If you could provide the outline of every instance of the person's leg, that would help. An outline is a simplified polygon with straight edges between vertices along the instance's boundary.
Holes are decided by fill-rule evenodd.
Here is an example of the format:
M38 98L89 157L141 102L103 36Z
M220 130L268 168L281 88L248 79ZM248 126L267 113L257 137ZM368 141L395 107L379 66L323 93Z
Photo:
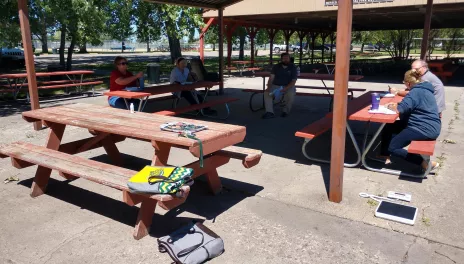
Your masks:
M419 165L421 165L424 160L421 155L408 153L408 151L403 148L407 146L414 140L427 140L428 138L417 131L411 128L406 128L397 135L392 139L390 145L388 149L392 157L400 158L412 163Z
M394 134L398 134L399 133L405 128L407 123L403 121L399 120L395 122L390 124L386 124L382 131L381 136L381 143L380 156L385 157L387 157L391 154L388 150L391 141Z
M287 115L290 113L294 100L296 93L296 89L295 87L291 87L284 95L284 98L285 104L283 108L283 115Z
M272 85L271 85L269 90L267 90L264 92L264 96L265 106L266 113L272 113L273 115L274 111L273 98L270 94L272 92L276 89L278 88L278 86Z
M114 97L112 97L109 101L110 106L115 107L113 108L123 109L127 110L128 109L124 100L124 98Z
M183 97L188 101L190 105L193 105L198 104L197 98L195 96L191 91L182 91L181 93L181 97Z

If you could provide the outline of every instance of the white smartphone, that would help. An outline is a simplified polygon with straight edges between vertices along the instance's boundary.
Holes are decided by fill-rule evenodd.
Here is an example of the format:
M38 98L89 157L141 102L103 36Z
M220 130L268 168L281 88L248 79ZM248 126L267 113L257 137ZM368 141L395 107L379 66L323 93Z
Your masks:
M377 217L394 221L410 225L414 225L417 215L417 209L416 207L399 204L386 201L380 201L380 202L375 212L375 216Z

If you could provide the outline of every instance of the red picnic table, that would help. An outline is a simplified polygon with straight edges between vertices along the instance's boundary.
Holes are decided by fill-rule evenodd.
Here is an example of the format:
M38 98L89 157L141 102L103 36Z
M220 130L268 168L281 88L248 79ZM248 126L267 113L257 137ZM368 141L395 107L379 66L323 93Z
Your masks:
M221 191L222 185L216 169L229 162L230 158L241 159L244 167L249 168L260 162L261 151L234 146L244 140L246 133L246 128L241 126L199 121L146 113L131 113L125 110L96 105L78 103L23 112L22 116L26 121L31 122L41 121L50 128L45 147L23 142L18 142L0 147L0 158L11 157L13 166L17 168L25 168L38 164L31 190L31 196L36 197L45 193L52 169L57 171L67 179L83 178L122 191L123 195L123 201L129 205L141 204L133 234L134 238L139 239L147 235L152 221L154 211L157 205L169 210L183 203L187 197L189 190L188 186L183 186L182 196L178 197L174 195L154 195L130 192L127 186L127 180L138 172L121 167L123 161L116 143L128 138L149 143L153 146L153 158L151 162L152 166L168 166L168 160L171 148L175 147L186 149L195 157L204 157L203 164L201 160L182 166L194 169L193 179L204 174L212 192L216 194ZM164 131L159 126L172 122L184 122L207 126L207 130L196 132L196 139L181 137L176 133ZM88 138L62 144L62 139L66 126L71 126L86 129L94 136ZM108 164L99 162L75 155L98 147L103 147L115 165Z
M64 76L68 77L68 80L46 81L42 81L37 83L39 89L57 89L71 87L75 87L78 89L78 93L82 91L82 86L92 85L92 89L94 85L102 84L102 81L86 81L83 79L84 75L94 74L94 71L86 70L78 70L76 71L67 71L45 72L40 72L36 73L36 77ZM1 74L0 79L7 79L8 85L1 86L0 93L8 92L12 92L15 99L22 88L28 85L26 82L27 78L27 73L14 73L12 74ZM29 94L27 90L27 97L29 101ZM94 89L93 92L94 95Z
M297 93L297 95L309 96L330 97L331 99L329 106L329 111L332 105L333 99L333 95L330 91L335 89L332 87L328 87L324 81L333 81L336 75L328 74L304 73L300 73L297 79L320 80L324 86L322 87L315 86L297 85L294 87L299 88L311 89L322 90L320 89L327 91L328 94L306 93ZM251 95L249 104L250 108L253 112L258 111L264 108L264 93L266 89L266 84L265 79L270 77L271 73L269 72L256 72L255 77L263 77L263 87L262 91L259 91L251 89L244 89L241 91L248 92L254 93ZM259 93L263 93L263 98L262 100L263 104L261 108L253 108L252 103L253 96ZM353 93L354 91L361 92L366 91L366 89L358 88L349 88L348 90L351 94L351 98L355 97ZM359 75L349 75L349 81L356 81L360 80L365 76Z
M117 96L125 99L138 99L144 102L143 106L139 105L139 111L142 110L147 102L148 96L153 95L159 95L169 93L174 93L178 95L164 97L160 99L174 99L173 110L169 110L157 112L158 114L169 115L176 115L198 110L198 112L194 115L200 115L212 118L227 119L230 114L230 110L228 103L239 100L237 98L225 97L215 100L207 100L208 93L211 88L219 84L219 82L204 81L192 82L194 83L178 84L154 85L144 87L144 90L136 93L128 91L109 92L103 93L108 96ZM203 99L199 104L178 108L177 107L177 101L180 99L179 94L183 91L192 91L200 88L205 88L205 93ZM211 107L216 105L224 105L226 110L226 115L223 117L217 117L205 114L202 109L207 107ZM126 100L126 106L129 107Z

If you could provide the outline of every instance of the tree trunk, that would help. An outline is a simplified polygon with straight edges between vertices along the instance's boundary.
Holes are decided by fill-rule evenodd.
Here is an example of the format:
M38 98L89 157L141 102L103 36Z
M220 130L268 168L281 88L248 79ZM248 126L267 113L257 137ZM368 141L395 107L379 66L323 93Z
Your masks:
M79 47L79 53L88 53L87 48L86 41L86 37L84 37L82 41L82 43Z
M46 32L44 34L43 33L41 37L42 47L42 53L48 53L48 40Z
M215 48L215 44L213 42L213 51L217 50Z
M244 49L246 34L245 30L242 30L242 31L239 38L240 43L239 44L239 49L240 47L239 54L239 60L244 60Z
M66 26L67 25L63 24L61 26L61 31L60 48L59 52L60 60L60 65L64 67L65 65L64 50L65 50L66 32Z
M364 43L362 43L361 48L361 53L365 52L364 51Z
M148 39L147 44L147 52L150 52L150 43L148 42L150 42Z
M168 35L169 46L170 50L171 59L172 63L174 63L176 59L182 56L180 42L178 38L176 37L170 36Z
M71 69L72 71L72 58L73 52L76 42L76 36L74 32L71 36L71 41L69 49L68 48L67 61L66 70L70 71Z

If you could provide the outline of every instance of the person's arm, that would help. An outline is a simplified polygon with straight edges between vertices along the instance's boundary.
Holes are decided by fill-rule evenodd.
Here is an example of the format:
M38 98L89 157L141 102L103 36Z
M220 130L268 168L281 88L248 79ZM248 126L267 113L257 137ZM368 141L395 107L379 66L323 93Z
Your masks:
M271 85L272 85L273 81L275 77L275 75L271 73L270 77L269 77L267 85L267 89L265 90L269 90Z
M292 80L289 84L284 87L282 92L284 93L288 91L291 88L295 86L297 79L297 74L296 67L293 67L293 69L291 73Z
M388 108L391 110L395 111L400 114L403 114L412 112L416 105L416 101L414 100L413 96L405 96L405 97L401 102L397 104L395 103L391 103L387 105L387 109Z
M140 72L136 74L136 75L128 77L120 77L115 80L116 84L121 85L127 85L135 81L141 77L143 76L143 72Z
M398 95L404 97L409 93L409 90L407 89L402 89L391 87L389 85L389 92L392 94Z

